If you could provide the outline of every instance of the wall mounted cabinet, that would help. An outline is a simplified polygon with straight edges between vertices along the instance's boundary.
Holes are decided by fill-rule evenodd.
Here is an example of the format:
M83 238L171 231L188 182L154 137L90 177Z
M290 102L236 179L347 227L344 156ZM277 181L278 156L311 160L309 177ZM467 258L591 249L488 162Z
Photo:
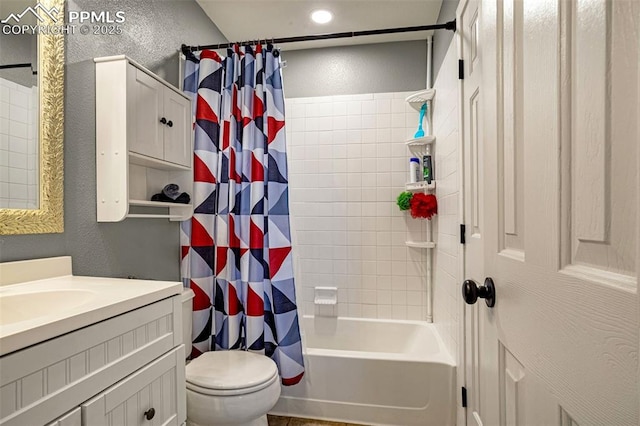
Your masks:
M171 220L185 220L192 216L193 205L150 201L153 194L159 193L167 183L177 183L182 191L193 195L193 172L192 165L193 151L191 125L191 101L189 97L150 71L124 55L94 59L96 66L96 158L97 180L97 221L102 222L115 222L130 218L167 218Z

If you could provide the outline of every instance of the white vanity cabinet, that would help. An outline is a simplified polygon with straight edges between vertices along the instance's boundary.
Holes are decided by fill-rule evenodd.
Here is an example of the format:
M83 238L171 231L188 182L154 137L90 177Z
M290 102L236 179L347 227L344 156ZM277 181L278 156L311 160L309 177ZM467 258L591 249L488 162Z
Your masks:
M189 219L193 212L193 205L150 201L152 195L159 193L167 183L179 184L181 192L186 192L193 196L193 150L191 122L191 101L189 97L161 78L126 56L121 55L94 59L96 76L96 158L97 188L97 221L102 222L116 222L129 218L166 218L177 221Z
M60 336L8 354L0 358L0 426L46 425L59 426L140 425L182 425L186 420L185 375L185 356L182 335L181 301L179 296L173 296Z
M184 363L184 345L166 354L82 405L82 413L84 425L91 426L136 426L155 425L178 426L185 420L179 416L178 385L184 385L184 368L178 367Z
M47 426L82 426L82 422L81 407L78 407L69 412L57 419L53 422L48 424Z

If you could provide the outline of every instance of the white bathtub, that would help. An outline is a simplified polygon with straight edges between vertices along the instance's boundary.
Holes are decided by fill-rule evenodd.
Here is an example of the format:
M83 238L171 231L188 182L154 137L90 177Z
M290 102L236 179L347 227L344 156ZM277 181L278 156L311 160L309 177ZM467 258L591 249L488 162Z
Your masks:
M282 388L282 395L271 413L276 414L375 425L422 425L445 426L455 424L455 365L432 324L415 321L378 320L305 316L302 320L303 340L305 347L306 374L298 385Z

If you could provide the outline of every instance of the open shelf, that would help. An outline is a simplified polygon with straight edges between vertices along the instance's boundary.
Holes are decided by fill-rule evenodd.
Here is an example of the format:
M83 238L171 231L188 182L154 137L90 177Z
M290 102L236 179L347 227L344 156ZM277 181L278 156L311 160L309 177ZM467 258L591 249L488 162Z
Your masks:
M128 214L127 213L126 218L164 218L173 220L177 221L180 220L186 220L182 215L178 215L164 214L166 215L158 214Z
M424 146L429 145L435 142L436 138L435 136L426 136L418 138L408 139L405 143L408 147L417 146Z
M419 111L424 103L432 100L435 94L435 89L426 89L428 90L423 90L412 94L408 96L405 100L407 102L415 109Z
M157 159L133 152L129 152L129 157L130 163L161 170L174 171L190 171L192 168L162 160Z
M430 153L430 146L435 142L436 138L435 136L425 136L425 137L410 139L405 142L405 144L413 155L422 160L422 157Z
M433 181L429 184L425 181L422 182L412 183L409 182L405 184L405 189L406 191L415 192L421 192L427 190L427 191L434 190L435 190L436 186L436 184L435 180L431 180Z
M407 241L405 242L406 246L413 248L428 249L432 249L436 246L435 242L419 242Z
M169 208L182 207L191 209L194 206L191 204L178 203L166 202L160 202L156 201L140 200L130 199L128 203L132 206L157 207L160 208Z
M187 204L144 200L138 199L129 199L129 206L132 206L146 208L160 208L165 210L154 211L147 211L141 210L135 213L127 213L125 218L152 218L169 219L173 221L183 221L188 219L192 216L193 208L193 204Z

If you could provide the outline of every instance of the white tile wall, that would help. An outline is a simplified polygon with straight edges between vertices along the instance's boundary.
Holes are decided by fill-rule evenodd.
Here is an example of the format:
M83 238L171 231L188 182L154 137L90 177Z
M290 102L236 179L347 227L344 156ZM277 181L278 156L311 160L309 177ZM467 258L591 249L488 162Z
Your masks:
M423 220L413 220L407 212L400 212L395 203L396 197L403 189L408 176L409 153L403 142L417 131L418 113L403 101L409 93L384 93L359 95L286 99L291 217L299 304L304 314L314 314L372 318L425 319L425 250L406 248L405 240L425 240L425 224ZM338 290L338 306L314 307L314 286L336 286Z
M38 202L38 135L37 131L38 109L38 93L37 88L27 88L0 77L0 208L38 208Z
M437 138L434 173L437 182L436 193L438 201L438 214L433 222L434 237L437 243L434 255L434 322L451 355L456 359L458 347L459 310L462 303L460 289L461 279L459 271L459 211L459 169L458 96L457 63L456 42L453 42L449 49L434 84L436 94L433 105L433 116L434 134Z

